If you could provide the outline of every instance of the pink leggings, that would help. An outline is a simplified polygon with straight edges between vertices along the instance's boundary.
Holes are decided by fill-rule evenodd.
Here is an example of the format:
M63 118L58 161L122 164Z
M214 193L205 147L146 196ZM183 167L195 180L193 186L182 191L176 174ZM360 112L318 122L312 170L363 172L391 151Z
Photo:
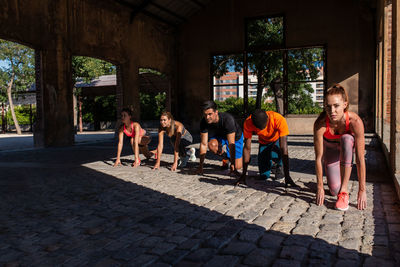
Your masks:
M341 178L340 165L346 167L350 167L352 166L354 146L354 137L349 134L345 134L340 137L340 142L331 142L324 140L324 154L323 158L324 162L325 173L327 177L328 186L332 195L336 196L339 192L341 185Z

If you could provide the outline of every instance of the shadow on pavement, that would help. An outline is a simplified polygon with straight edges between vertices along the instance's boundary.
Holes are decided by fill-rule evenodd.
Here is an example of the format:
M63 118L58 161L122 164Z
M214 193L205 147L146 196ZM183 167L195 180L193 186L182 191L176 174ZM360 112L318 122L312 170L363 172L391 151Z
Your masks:
M102 160L115 152L111 149L100 150L98 145L75 148L47 149L16 153L0 156L1 165L0 194L0 263L4 264L52 266L57 265L73 266L82 265L144 266L155 263L162 263L185 266L206 264L206 266L233 266L239 264L258 266L275 264L275 266L291 266L330 265L347 263L359 265L375 259L365 254L336 245L330 244L323 240L305 235L289 234L279 231L267 230L262 226L270 216L268 209L254 223L248 223L243 220L251 221L255 214L244 211L237 219L131 182L125 181L81 165ZM276 187L269 190L279 195L292 193L294 197L299 197L298 193L288 192ZM226 194L236 194L233 190Z

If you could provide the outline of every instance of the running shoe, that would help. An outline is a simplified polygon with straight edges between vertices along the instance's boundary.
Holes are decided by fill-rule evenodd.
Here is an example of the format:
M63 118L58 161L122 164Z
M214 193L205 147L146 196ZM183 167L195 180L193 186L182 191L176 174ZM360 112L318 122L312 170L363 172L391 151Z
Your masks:
M192 148L189 149L187 153L188 153L189 157L189 161L193 162L196 161L196 154L195 156L196 149L192 147Z
M337 197L337 201L335 205L335 209L339 210L344 211L348 210L349 206L349 197L348 193L344 192L340 193L339 193Z
M282 166L276 166L274 170L273 168L272 171L275 175L274 178L275 180L284 178L285 177Z

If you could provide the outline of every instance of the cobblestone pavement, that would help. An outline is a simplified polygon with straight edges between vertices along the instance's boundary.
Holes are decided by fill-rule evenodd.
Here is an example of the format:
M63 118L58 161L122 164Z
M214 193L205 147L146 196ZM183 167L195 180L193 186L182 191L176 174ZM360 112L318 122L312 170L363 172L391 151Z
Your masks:
M372 138L367 146L367 161L368 171L367 184L368 208L364 212L356 209L358 184L355 178L350 183L350 209L345 212L334 210L335 197L326 197L325 206L319 207L314 204L315 193L314 158L311 136L293 136L288 139L292 178L300 185L300 189L285 189L280 181L260 181L250 178L248 186L233 187L234 179L219 169L220 161L206 158L205 176L191 175L189 168L173 173L166 168L172 160L170 152L163 155L163 164L161 170L153 171L150 167L155 162L143 160L144 165L134 169L129 166L132 162L131 149L124 147L124 166L113 168L111 164L115 158L116 148L112 141L95 144L87 144L71 147L0 153L0 263L9 266L171 266L381 266L400 266L400 211L393 185L387 173L381 152L376 149ZM253 155L250 171L256 172L255 155ZM253 154L258 150L254 141ZM188 167L195 167L198 163L190 163Z

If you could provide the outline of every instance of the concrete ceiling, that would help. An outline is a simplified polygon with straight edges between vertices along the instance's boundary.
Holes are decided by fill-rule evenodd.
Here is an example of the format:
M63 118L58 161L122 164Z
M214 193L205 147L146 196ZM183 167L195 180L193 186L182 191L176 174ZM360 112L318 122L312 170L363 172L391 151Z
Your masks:
M211 0L112 0L124 6L132 9L131 18L132 22L136 15L140 13L158 20L175 27L185 22L192 16L202 10Z

